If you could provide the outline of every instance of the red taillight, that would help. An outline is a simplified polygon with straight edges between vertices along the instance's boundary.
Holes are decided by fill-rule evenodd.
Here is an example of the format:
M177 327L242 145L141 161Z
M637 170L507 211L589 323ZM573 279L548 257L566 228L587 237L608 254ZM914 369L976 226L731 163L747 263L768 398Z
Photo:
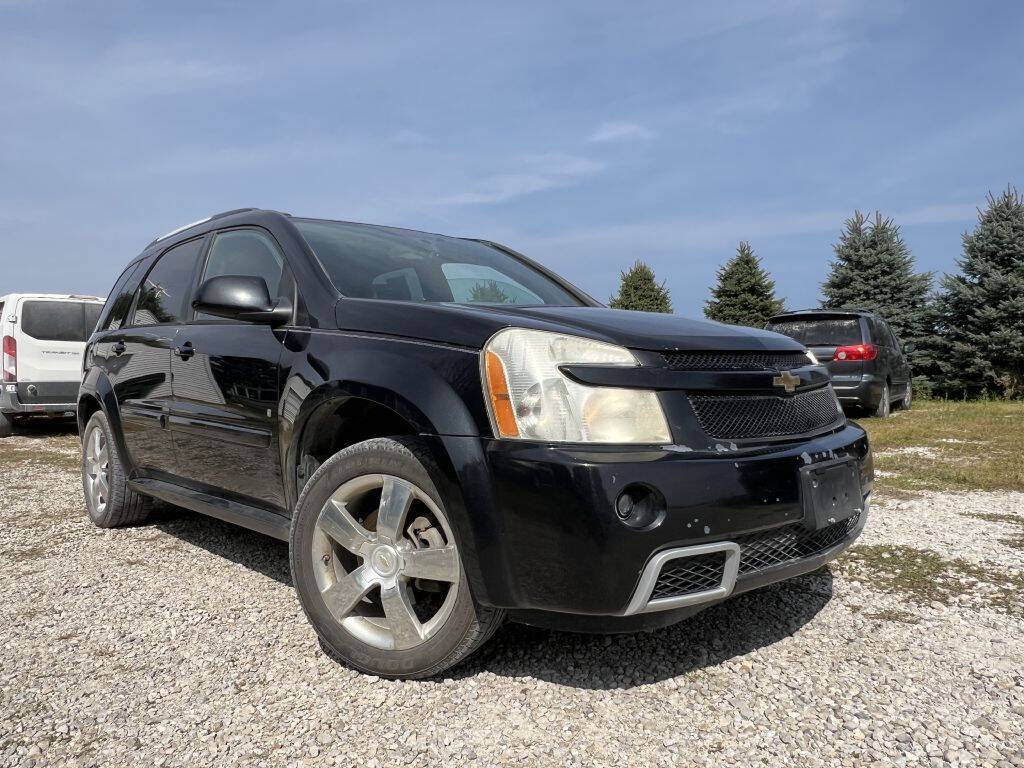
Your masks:
M872 344L859 344L857 345L843 346L836 348L833 358L834 361L860 361L873 360L877 357L878 351L877 347Z
M3 381L8 382L14 382L17 378L17 366L16 359L17 355L16 348L17 350L16 340L11 336L3 336L3 358L2 363Z

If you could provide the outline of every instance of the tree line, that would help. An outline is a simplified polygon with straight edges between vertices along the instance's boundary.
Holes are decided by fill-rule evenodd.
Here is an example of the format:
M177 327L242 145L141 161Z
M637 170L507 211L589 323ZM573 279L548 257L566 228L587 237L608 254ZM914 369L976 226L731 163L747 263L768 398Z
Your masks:
M827 277L821 287L822 309L858 308L872 310L884 317L904 344L913 343L914 349L908 356L915 373L915 386L922 392L957 398L989 396L1024 397L1024 196L1011 186L997 196L989 194L973 230L962 235L962 254L957 261L958 271L935 280L934 272L915 272L915 261L892 218L857 212L843 224ZM742 241L735 255L718 269L716 283L703 311L710 320L762 328L770 317L786 310L784 300L776 296L775 283L748 241ZM670 292L649 266L639 260L621 276L620 290L609 302L613 308L672 313Z

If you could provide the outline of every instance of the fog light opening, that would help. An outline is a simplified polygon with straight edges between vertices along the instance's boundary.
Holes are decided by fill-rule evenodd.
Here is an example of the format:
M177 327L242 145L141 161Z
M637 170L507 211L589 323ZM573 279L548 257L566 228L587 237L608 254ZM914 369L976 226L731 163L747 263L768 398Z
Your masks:
M663 495L656 489L647 485L633 484L626 487L618 496L615 503L615 512L618 518L625 524L630 527L639 529L652 527L658 524L664 519L666 506Z

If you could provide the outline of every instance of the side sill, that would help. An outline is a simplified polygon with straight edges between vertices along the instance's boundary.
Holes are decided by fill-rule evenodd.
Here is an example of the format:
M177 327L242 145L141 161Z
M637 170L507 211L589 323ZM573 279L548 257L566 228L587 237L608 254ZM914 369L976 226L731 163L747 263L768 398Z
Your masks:
M290 521L285 517L269 511L189 489L161 480L150 478L136 478L128 482L129 487L136 492L212 517L285 541L289 538Z

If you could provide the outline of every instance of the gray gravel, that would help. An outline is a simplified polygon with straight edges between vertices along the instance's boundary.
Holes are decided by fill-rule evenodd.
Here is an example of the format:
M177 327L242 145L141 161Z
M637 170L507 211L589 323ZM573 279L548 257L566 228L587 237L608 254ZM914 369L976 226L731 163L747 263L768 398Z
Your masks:
M482 653L441 681L389 682L354 673L325 656L300 611L288 575L285 545L202 517L170 510L151 526L103 532L87 523L73 461L76 444L69 434L47 433L2 441L0 550L0 766L224 765L580 765L933 765L1024 766L1024 626L1020 612L993 603L919 602L912 594L890 593L839 565L729 601L681 624L655 633L604 638L547 632L513 625L503 628ZM919 500L878 504L864 541L951 550L960 557L1019 574L1022 552L1000 542L1022 530L1010 523L980 521L959 513L964 509L1024 516L1024 494L931 494ZM927 529L924 543L913 532Z

